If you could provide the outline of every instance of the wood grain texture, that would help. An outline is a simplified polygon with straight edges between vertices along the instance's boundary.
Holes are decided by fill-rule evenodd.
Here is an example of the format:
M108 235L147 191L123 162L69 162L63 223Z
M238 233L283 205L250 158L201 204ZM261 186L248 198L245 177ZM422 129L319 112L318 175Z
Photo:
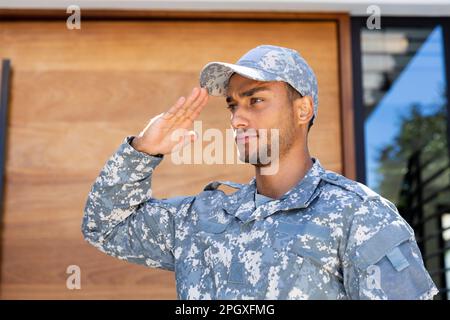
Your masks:
M186 94L198 81L199 72L206 63L212 61L235 61L250 48L262 44L272 44L295 48L304 56L314 69L319 81L319 116L310 133L310 150L326 168L340 172L343 168L342 157L338 33L335 21L192 21L184 20L162 21L119 21L82 21L82 30L68 31L62 21L28 22L0 22L0 58L11 58L13 71L6 170L5 211L3 221L0 297L6 299L101 299L135 299L176 298L174 277L172 273L130 264L106 256L83 241L80 228L86 196L100 169L126 136L139 133L151 117L163 111L181 95ZM211 180L223 179L246 183L253 175L252 167L244 165L175 165L165 160L154 174L154 196L161 197L196 194ZM212 98L201 117L204 130L211 128L227 129L229 116L222 98ZM67 265L81 266L81 290L68 290L65 285Z
M352 63L351 34L350 18L347 16L341 16L339 19L339 23L338 27L339 31L339 49L341 96L341 120L342 130L343 164L343 172L346 177L355 180L356 178L356 166L355 143L353 96Z

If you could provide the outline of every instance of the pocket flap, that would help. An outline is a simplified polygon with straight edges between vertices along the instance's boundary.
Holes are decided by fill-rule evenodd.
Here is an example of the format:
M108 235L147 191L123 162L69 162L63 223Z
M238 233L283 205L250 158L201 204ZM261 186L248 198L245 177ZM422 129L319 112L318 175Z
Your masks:
M220 223L216 221L208 220L199 220L198 225L198 231L204 231L210 233L222 233L227 228L228 224L229 223Z
M312 223L308 223L296 224L280 221L277 228L277 232L292 236L303 235L308 234L316 238L325 239L329 239L331 231L328 227L323 226Z

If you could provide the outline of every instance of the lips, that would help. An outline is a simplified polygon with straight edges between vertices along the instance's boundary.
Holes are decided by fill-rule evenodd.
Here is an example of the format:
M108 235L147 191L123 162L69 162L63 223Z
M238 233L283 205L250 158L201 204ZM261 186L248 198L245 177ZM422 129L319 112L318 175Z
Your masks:
M236 141L240 143L247 142L252 138L256 138L258 136L255 134L240 134L242 135L237 135L236 137Z

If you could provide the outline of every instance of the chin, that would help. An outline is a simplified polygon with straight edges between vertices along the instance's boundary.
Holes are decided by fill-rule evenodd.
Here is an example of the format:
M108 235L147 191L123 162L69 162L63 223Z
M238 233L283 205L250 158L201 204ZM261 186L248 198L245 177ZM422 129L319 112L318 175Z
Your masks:
M264 159L265 161L262 161L258 155L257 152L251 154L247 152L244 153L246 154L239 154L239 160L245 163L248 163L253 165L257 167L263 167L269 165L270 165L271 161L267 161L269 159Z

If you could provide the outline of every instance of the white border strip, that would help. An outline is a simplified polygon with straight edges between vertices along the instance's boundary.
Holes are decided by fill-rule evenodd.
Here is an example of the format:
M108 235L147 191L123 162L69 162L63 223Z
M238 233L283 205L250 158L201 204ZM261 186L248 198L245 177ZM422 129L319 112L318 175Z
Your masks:
M230 0L226 1L204 0L191 1L185 0L156 1L150 0L69 0L0 0L0 9L64 9L71 5L77 5L81 8L92 9L135 10L163 10L216 11L284 11L311 12L346 12L355 16L363 16L367 15L367 7L371 5L379 5L382 15L409 16L450 16L450 0L380 0L376 1L366 0L283 0L279 1L273 0Z

